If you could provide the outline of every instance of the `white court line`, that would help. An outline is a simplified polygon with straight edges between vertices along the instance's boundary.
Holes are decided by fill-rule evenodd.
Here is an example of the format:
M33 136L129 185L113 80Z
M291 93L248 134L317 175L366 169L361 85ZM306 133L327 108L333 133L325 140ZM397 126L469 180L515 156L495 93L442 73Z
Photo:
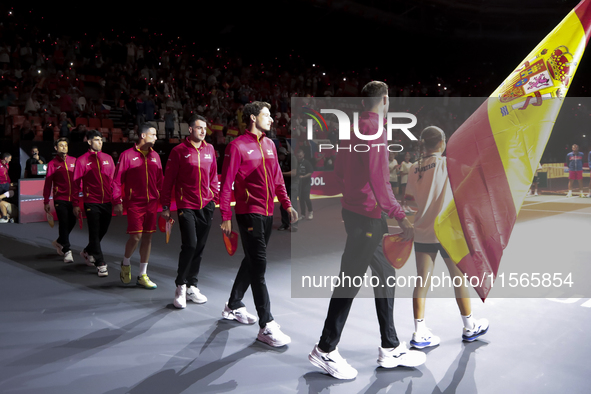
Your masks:
M571 214L575 214L579 215L582 214L587 215L591 215L591 212L568 211L545 210L542 210L532 209L522 208L521 211L541 212L558 213Z
M579 197L560 197L562 198L552 200L535 202L536 203L529 203L526 205L524 200L524 205L522 206L530 206L540 204L555 202L560 201L577 198L581 198Z

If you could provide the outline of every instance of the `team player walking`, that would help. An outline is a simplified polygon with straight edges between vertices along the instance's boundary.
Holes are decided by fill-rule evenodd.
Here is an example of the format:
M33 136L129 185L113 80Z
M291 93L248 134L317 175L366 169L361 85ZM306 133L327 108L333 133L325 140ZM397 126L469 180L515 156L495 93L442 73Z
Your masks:
M245 106L243 113L249 125L245 133L231 142L226 149L219 186L215 150L205 141L207 121L197 114L189 121L189 136L171 151L164 176L159 156L152 148L156 138L156 130L148 124L141 126L139 143L122 153L116 167L110 156L102 152L102 136L94 130L87 133L89 151L76 160L68 156L68 140L56 140L57 157L50 162L44 189L44 210L50 214L49 200L52 192L59 223L59 238L52 243L66 263L73 261L69 235L80 213L79 195L84 196L84 210L88 219L89 241L81 254L87 264L95 266L99 277L109 276L100 243L108 229L113 212L120 214L127 209L128 235L120 271L120 280L126 284L131 282L131 257L139 245L140 263L136 284L147 289L158 287L147 275L152 236L156 230L158 203L162 205L162 218L170 222L173 189L176 203L182 243L179 255L173 305L180 310L186 308L187 300L197 304L205 303L208 299L197 287L202 258L211 227L215 204L219 202L222 219L221 231L228 236L232 233L232 192L235 200L235 216L245 256L241 263L222 314L223 318L245 324L259 323L257 340L274 347L281 347L291 342L291 338L282 331L272 315L270 298L265 279L268 246L272 230L274 202L276 196L292 224L297 222L298 214L291 204L278 161L275 143L266 136L273 122L268 103L256 101ZM434 202L418 200L419 206L414 229L397 201L389 184L388 152L360 154L344 152L336 159L335 172L343 189L343 219L348 237L341 262L341 272L350 276L365 272L369 265L375 275L382 278L396 275L382 253L381 238L388 230L385 217L396 218L406 240L416 237L417 267L420 276L432 269L434 256L441 247L428 236L432 231L431 214L441 208ZM336 378L353 379L358 372L340 356L337 347L358 288L337 287L330 302L322 336L308 357L311 362ZM405 343L398 340L393 318L394 288L376 289L375 302L380 327L381 343L378 354L378 364L383 367L417 366L425 362L425 353L408 349ZM373 80L362 89L364 112L360 117L359 128L363 134L373 134L380 126L379 117L388 114L388 85ZM439 341L424 325L424 289L416 288L414 303L416 329L410 344L418 348L438 345ZM463 294L456 294L464 323L464 340L473 341L488 330L488 321L472 319L468 298ZM435 145L427 144L423 164L430 160L440 161L445 144L442 132ZM416 164L409 173L408 193L421 195L420 188L433 188L435 183L415 178ZM250 286L257 315L249 313L242 300ZM424 140L431 140L430 132L426 132Z

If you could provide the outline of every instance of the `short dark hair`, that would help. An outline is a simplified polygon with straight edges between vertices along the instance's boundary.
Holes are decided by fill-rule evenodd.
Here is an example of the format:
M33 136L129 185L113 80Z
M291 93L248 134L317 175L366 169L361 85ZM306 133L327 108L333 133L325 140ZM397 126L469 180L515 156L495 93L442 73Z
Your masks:
M40 150L39 149L37 146L32 146L31 149L32 152L34 149Z
M188 123L191 128L196 122L197 121L202 121L206 123L207 125L207 121L206 118L200 115L196 114L190 118Z
M388 86L386 83L379 81L371 81L364 86L361 92L361 96L365 98L364 101L365 103L364 108L368 109L372 108L379 103L384 95L388 96Z
M147 133L150 128L154 128L156 127L149 123L143 123L140 128L139 131L139 135L143 134L147 134Z
M4 152L2 155L2 159L5 159L12 156L13 155L9 152Z
M87 130L86 137L88 141L89 139L89 141L95 138L95 137L99 137L102 138L102 134L97 130L89 130L88 132Z
M243 113L243 117L247 124L250 124L250 115L254 115L255 117L259 115L263 108L267 108L270 110L271 106L269 103L265 102L257 101L253 102L245 105L244 108Z
M54 145L57 149L58 144L61 142L67 142L65 143L69 144L69 140L66 137L62 137L58 139L54 142Z

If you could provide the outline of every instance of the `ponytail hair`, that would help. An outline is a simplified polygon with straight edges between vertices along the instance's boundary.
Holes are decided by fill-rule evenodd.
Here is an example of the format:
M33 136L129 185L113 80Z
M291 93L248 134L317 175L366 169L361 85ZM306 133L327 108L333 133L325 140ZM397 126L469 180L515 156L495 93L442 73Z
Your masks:
M419 153L418 165L419 181L422 177L422 161L424 157L425 151L435 149L438 143L445 140L445 134L441 128L434 126L427 126L421 133L419 139Z

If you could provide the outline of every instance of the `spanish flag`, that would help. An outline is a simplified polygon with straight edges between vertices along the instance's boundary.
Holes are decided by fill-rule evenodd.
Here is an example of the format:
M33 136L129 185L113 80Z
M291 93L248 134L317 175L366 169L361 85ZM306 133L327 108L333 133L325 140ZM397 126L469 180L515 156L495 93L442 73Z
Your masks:
M453 199L445 206L435 223L435 231L440 242L461 271L471 277L479 277L479 286L474 287L483 302L489 293L497 274L503 251L507 245L518 214L561 107L564 98L570 86L591 33L591 0L583 0L565 18L517 67L480 107L450 138L447 147L447 165Z

